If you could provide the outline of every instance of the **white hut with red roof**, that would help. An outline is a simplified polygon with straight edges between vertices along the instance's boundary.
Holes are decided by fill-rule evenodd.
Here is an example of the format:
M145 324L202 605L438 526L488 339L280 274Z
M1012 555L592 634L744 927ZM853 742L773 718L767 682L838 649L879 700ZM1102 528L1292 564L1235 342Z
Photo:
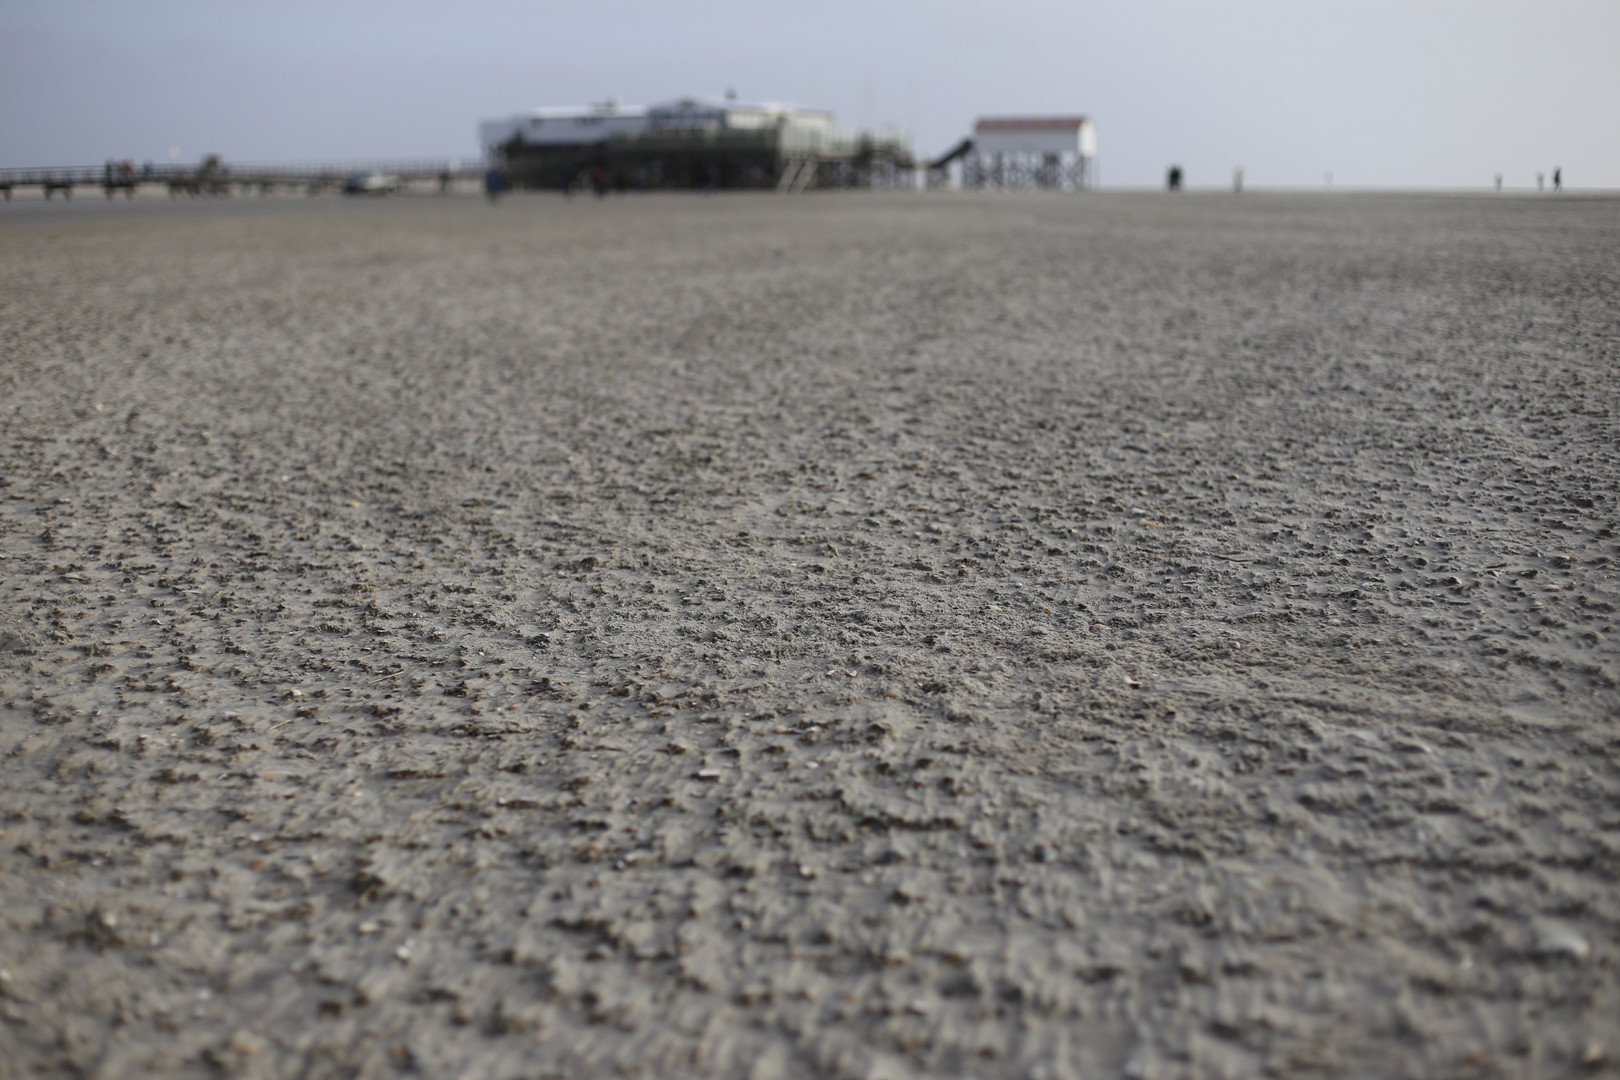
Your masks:
M1096 148L1095 124L1085 115L1025 116L980 117L975 123L972 149L962 157L962 179L964 188L1028 188L1082 190L1093 185Z

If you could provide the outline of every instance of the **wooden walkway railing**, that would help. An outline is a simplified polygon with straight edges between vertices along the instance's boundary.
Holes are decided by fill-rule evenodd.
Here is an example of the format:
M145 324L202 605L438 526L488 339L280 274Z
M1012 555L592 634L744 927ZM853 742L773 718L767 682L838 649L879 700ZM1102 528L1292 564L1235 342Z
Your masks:
M347 178L360 173L387 173L403 183L420 182L436 183L442 188L459 179L482 176L487 166L479 159L420 159L304 164L254 164L232 165L211 157L199 165L149 164L137 166L130 162L109 162L101 166L75 166L0 168L0 191L8 202L15 188L38 187L48 199L58 192L70 199L75 188L100 188L110 199L120 191L130 198L140 185L164 185L172 195L228 195L233 190L267 192L276 188L302 188L312 193L340 189Z

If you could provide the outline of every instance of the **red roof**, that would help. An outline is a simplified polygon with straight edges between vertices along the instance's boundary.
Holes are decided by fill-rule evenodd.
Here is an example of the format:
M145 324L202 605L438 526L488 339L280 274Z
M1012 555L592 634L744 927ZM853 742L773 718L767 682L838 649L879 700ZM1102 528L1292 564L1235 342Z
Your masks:
M980 117L975 124L975 131L980 132L1003 131L1048 131L1077 130L1089 121L1086 116L1031 116L1027 117Z

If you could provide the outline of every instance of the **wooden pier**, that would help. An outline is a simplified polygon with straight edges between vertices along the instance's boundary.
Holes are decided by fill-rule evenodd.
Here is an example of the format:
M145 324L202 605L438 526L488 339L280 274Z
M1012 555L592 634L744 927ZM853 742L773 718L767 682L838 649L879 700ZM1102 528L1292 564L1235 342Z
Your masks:
M479 160L425 159L286 165L264 164L230 165L212 156L197 164L136 165L131 162L110 162L97 166L31 167L0 169L0 193L10 202L14 188L39 188L48 201L58 193L70 200L76 188L101 190L109 200L121 193L132 199L138 187L165 186L171 196L227 196L233 192L266 194L278 189L303 190L310 194L341 190L347 178L364 173L384 173L396 178L401 185L433 186L444 192L457 180L481 177L488 166Z

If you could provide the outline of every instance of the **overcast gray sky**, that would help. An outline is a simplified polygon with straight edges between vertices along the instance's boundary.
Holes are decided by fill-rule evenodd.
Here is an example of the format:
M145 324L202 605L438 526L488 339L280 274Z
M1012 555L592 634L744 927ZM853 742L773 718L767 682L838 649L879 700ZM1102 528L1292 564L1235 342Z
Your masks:
M1226 184L1241 163L1252 186L1320 186L1327 171L1341 187L1485 187L1497 172L1517 188L1561 164L1570 186L1620 188L1620 0L1142 0L1110 3L1034 0L860 0L567 3L459 0L0 0L0 165L93 164L111 157L163 161L176 146L183 161L214 151L239 162L477 155L476 122L538 105L583 103L612 96L638 104L735 88L744 99L789 101L834 109L842 127L886 126L909 132L922 153L939 152L967 132L976 114L1088 112L1097 121L1103 186L1158 184L1172 161L1183 165L1193 186Z

